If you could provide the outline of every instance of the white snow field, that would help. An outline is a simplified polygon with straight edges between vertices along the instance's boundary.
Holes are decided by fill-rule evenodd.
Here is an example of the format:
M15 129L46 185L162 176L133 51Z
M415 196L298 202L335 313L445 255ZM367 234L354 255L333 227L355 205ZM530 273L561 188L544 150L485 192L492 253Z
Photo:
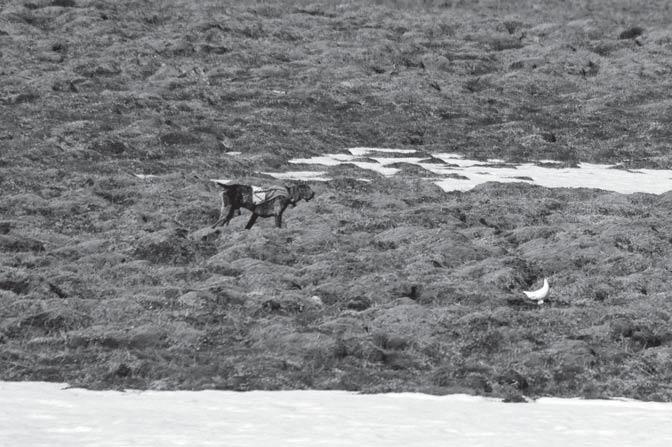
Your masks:
M598 164L580 163L577 168L560 168L558 163L551 160L541 160L538 164L532 163L514 164L496 160L479 161L466 159L459 154L441 153L432 154L433 160L427 158L413 157L414 150L367 148L350 148L349 153L329 154L307 158L298 158L289 161L294 164L332 166L347 163L388 176L396 174L400 169L388 165L402 162L417 165L427 170L433 177L426 178L447 191L465 191L488 181L503 182L523 182L548 187L576 187L595 188L627 194L639 192L659 194L672 190L672 170L654 169L640 169L634 170L618 169L614 166ZM325 171L290 171L281 173L265 173L281 179L326 180ZM376 153L385 153L386 157L375 157Z
M631 401L609 401L543 398L533 403L509 404L493 399L463 395L433 396L413 393L362 395L341 391L256 391L244 393L227 391L129 391L125 392L66 389L64 384L35 382L0 382L0 445L10 447L155 446L159 447L178 446L257 446L261 447L290 446L357 446L423 447L436 446L510 446L514 447L537 446L638 446L672 446L672 404Z

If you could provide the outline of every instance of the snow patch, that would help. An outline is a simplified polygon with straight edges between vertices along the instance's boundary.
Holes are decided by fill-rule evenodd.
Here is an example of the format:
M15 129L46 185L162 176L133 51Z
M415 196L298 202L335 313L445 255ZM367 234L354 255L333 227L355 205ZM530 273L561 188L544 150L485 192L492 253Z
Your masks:
M259 172L262 174L268 175L278 179L287 180L314 181L328 181L332 179L325 177L325 172L321 171L289 171L287 172Z
M98 447L137 446L311 446L368 446L383 445L393 447L462 445L467 446L513 446L517 447L578 445L662 447L672 445L671 404L654 402L590 400L545 398L526 404L506 404L496 399L462 395L438 396L410 393L365 395L341 391L255 391L249 392L211 391L92 391L68 388L63 384L35 382L0 382L0 445L20 447L94 445Z
M382 148L360 147L356 147L348 149L348 150L352 155L357 156L361 156L369 154L372 152L393 153L401 153L408 154L417 152L416 150L410 149L396 149Z
M445 191L467 191L480 184L491 181L500 182L524 182L552 188L592 188L613 191L626 194L639 192L659 194L672 190L672 170L640 169L636 171L619 169L612 165L581 163L576 167L557 167L541 166L534 163L512 164L500 159L480 160L467 159L456 153L438 153L431 156L445 163L431 163L423 162L426 158L403 156L417 152L413 150L364 148L350 148L348 154L328 154L307 158L292 159L289 163L302 164L314 164L326 166L334 166L345 163L351 163L363 169L374 171L386 176L397 174L399 169L387 166L394 163L407 163L417 165L439 176L434 182ZM400 157L371 157L372 161L357 161L358 158L373 152L400 153ZM550 160L541 160L540 164L562 166L562 162Z

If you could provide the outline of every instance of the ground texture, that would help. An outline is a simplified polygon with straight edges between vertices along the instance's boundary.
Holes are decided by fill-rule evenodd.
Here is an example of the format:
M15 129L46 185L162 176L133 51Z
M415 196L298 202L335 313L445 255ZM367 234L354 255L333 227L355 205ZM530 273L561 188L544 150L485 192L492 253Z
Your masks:
M550 189L523 184L484 184L468 192L443 192L411 166L389 179L350 165L329 168L330 182L312 184L317 198L286 211L286 228L274 229L272 219L259 221L251 231L243 231L245 215L218 232L210 231L219 207L214 177L261 184L273 181L259 172L298 169L287 160L364 146L416 149L422 153L453 152L480 159L620 163L629 168L671 168L672 68L672 12L667 1L487 1L237 2L37 0L0 2L0 379L61 381L96 388L204 389L344 389L371 392L410 390L433 393L470 392L519 399L521 395L620 396L672 401L672 280L672 195L624 195L589 189ZM538 287L547 275L553 293L544 307L523 302L520 291Z

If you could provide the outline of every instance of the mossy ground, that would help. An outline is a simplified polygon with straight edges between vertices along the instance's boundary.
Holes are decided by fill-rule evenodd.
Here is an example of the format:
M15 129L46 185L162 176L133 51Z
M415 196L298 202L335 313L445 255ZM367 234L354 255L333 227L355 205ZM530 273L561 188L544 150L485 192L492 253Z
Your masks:
M217 233L206 228L217 218L218 202L210 177L270 183L260 172L292 169L287 160L360 146L395 147L517 161L548 159L620 163L630 167L672 167L669 140L672 45L669 5L662 1L499 1L243 2L11 0L0 6L0 379L64 381L94 388L126 387L164 389L269 389L310 388L376 391L471 392L515 398L521 394L672 400L671 259L670 195L625 195L586 189L550 189L521 184L487 184L465 193L446 193L411 170L387 179L351 166L330 167L331 182L312 184L317 198L287 211L285 229L274 229L271 220L261 220L248 232L241 216ZM530 306L519 292L538 285L542 276L549 276L553 292L546 306Z

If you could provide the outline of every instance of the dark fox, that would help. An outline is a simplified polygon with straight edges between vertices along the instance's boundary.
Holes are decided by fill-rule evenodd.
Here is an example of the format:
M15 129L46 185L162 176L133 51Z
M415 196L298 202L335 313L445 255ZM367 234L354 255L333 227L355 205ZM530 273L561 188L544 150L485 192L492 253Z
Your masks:
M314 193L307 184L299 184L287 186L274 186L267 188L262 188L240 184L227 184L215 181L222 189L221 196L221 208L219 218L211 228L228 224L237 210L240 216L240 208L245 208L253 212L244 229L251 229L258 217L269 217L274 216L276 227L280 228L282 224L282 216L288 205L294 206L302 199L308 201L314 197Z

